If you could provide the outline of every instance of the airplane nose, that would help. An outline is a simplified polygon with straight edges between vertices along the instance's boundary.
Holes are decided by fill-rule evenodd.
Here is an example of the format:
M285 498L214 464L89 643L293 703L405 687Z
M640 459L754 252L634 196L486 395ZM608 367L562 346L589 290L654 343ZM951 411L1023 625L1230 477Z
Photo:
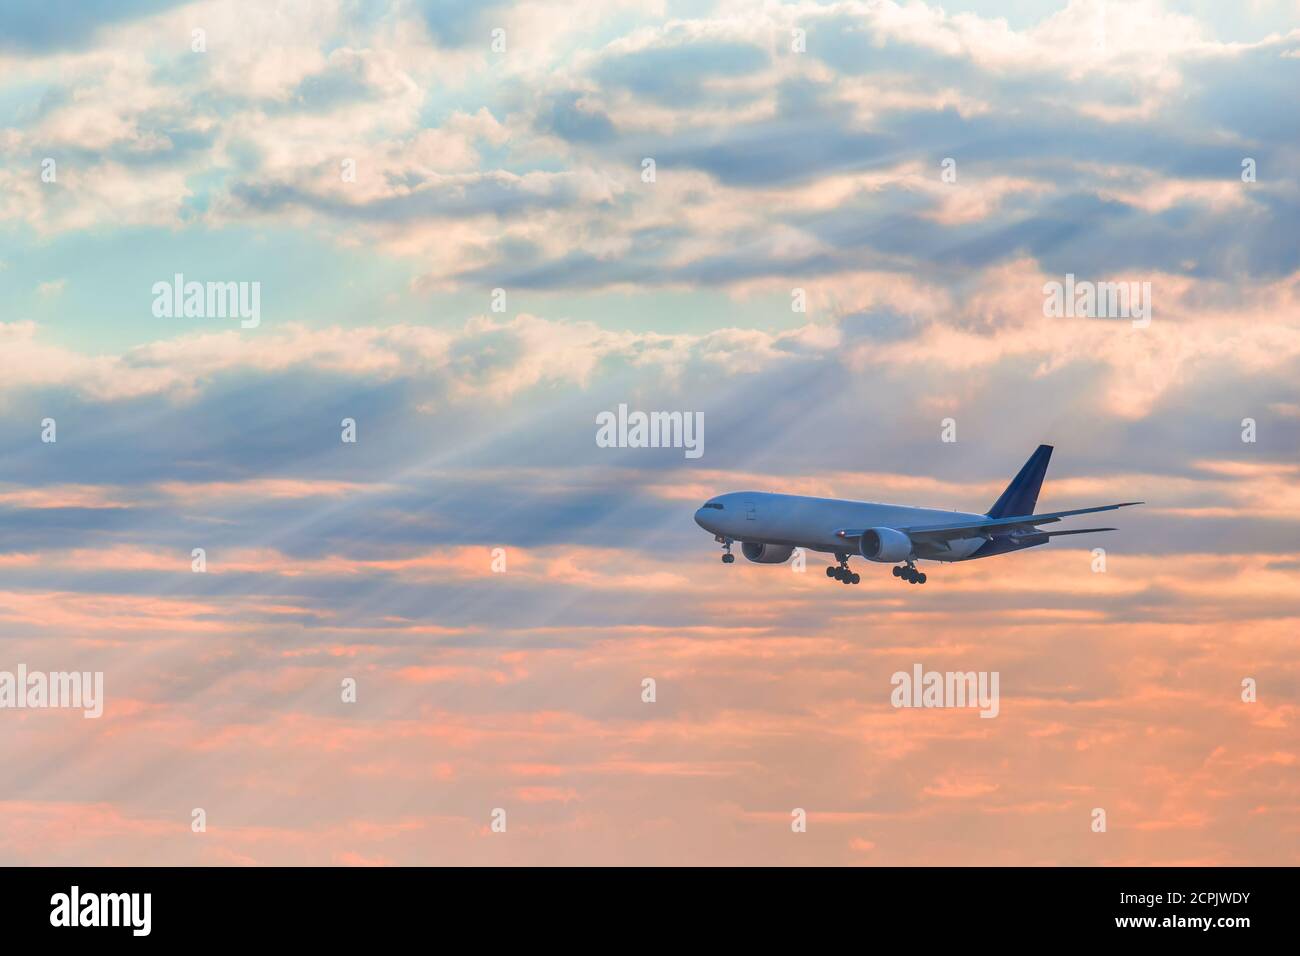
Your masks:
M711 530L706 523L705 518L706 509L700 508L695 512L694 519L699 526L705 530Z

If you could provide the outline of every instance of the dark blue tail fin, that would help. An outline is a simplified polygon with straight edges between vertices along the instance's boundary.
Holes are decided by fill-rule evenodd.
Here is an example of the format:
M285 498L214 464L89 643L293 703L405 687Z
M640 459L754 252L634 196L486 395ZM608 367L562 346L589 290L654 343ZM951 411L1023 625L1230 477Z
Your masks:
M1054 447L1045 444L1038 447L987 513L989 518L999 518L1032 514L1035 507L1045 473Z

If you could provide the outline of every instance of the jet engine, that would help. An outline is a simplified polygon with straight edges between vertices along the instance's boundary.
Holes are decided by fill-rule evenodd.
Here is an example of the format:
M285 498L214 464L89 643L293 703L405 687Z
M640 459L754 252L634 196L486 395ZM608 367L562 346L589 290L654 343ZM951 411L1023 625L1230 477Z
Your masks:
M881 527L866 530L861 536L859 544L859 552L866 559L877 562L892 563L906 560L912 555L913 545L908 535L896 529Z
M790 558L793 551L793 546L780 546L750 542L742 542L742 553L751 562L767 564L776 564L785 562Z

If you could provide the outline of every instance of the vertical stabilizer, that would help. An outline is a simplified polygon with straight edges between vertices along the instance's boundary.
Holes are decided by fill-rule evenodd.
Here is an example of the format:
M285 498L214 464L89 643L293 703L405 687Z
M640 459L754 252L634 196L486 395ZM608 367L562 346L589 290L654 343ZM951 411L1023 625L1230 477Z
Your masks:
M1034 510L1048 464L1053 450L1053 446L1044 444L1038 447L987 513L989 518L999 518L1032 514Z

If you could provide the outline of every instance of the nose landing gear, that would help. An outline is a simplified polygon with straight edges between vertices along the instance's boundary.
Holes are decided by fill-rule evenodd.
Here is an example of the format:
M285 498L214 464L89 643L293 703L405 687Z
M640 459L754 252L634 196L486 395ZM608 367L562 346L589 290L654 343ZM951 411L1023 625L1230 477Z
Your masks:
M913 584L924 584L928 578L925 573L917 570L913 561L909 561L905 566L895 566L892 570L893 575Z
M735 558L731 551L732 540L719 535L715 536L715 540L723 544L724 552L721 558L722 563L727 564L734 563Z

